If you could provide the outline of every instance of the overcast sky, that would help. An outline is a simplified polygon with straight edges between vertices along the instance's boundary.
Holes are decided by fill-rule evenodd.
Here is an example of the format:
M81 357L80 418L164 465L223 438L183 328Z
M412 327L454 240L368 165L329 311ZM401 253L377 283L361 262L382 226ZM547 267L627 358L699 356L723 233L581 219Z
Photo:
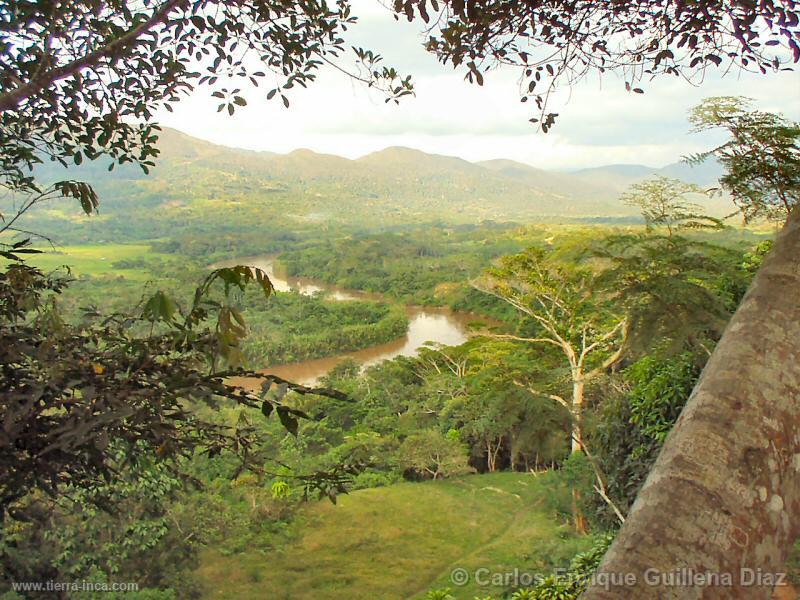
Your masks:
M406 146L432 153L459 156L471 161L505 157L543 168L558 169L587 167L613 163L636 163L659 167L678 160L684 155L707 148L718 139L708 134L690 134L686 113L704 97L722 95L742 95L754 98L760 109L778 112L800 121L800 73L784 72L762 76L748 74L708 75L702 86L696 87L676 78L662 78L645 86L645 95L626 93L623 81L611 75L589 81L562 93L551 102L550 109L561 114L555 128L545 135L528 122L533 105L519 102L518 70L491 71L482 87L464 81L462 72L440 64L423 49L419 23L395 22L390 13L372 0L355 0L360 21L347 41L382 53L386 63L413 75L417 96L404 98L399 105L385 104L382 97L333 70L325 70L311 87L292 89L291 108L263 99L266 90L245 90L249 103L232 117L216 112L217 102L202 88L175 106L175 113L159 113L159 121L196 137L234 147L282 152L303 148L355 158L389 146Z

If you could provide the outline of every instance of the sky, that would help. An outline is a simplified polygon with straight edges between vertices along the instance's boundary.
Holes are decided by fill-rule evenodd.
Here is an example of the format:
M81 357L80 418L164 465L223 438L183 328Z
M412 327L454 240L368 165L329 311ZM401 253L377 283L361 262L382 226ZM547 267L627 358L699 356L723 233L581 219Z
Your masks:
M384 56L385 63L413 76L416 96L403 98L398 106L333 69L325 69L308 89L296 87L290 96L291 108L265 99L266 89L243 89L249 104L231 116L216 112L217 100L210 97L210 90L202 87L176 105L173 113L164 111L156 115L160 123L205 140L233 147L284 153L300 148L354 158L391 146L406 146L430 153L457 156L472 161L507 158L545 169L578 169L608 164L629 163L658 167L680 160L682 156L707 149L723 139L718 133L691 133L686 117L689 110L707 96L740 95L753 98L758 109L782 113L793 120L800 120L800 72L772 73L766 76L732 72L724 78L710 71L701 86L693 86L681 79L663 77L647 84L643 95L626 92L623 81L614 75L596 76L554 96L548 109L561 114L554 128L546 135L528 122L535 107L519 102L519 70L512 69L495 70L486 76L483 88L464 80L464 73L438 63L422 46L421 22L394 21L390 12L374 0L355 0L355 13L361 18L348 37L350 44L372 49Z

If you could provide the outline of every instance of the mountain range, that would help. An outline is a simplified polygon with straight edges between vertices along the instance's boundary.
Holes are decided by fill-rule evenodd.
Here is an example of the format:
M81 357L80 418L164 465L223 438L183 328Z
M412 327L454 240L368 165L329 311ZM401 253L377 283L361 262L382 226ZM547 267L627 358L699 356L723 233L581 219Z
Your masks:
M694 168L679 162L659 169L640 165L611 165L568 172L546 170L506 159L472 162L455 157L430 154L410 148L390 147L355 160L303 149L284 154L251 151L218 145L166 128L160 134L157 165L147 177L135 166L127 165L108 172L106 163L88 163L67 172L48 164L37 170L41 180L56 180L67 176L90 181L99 191L108 215L123 214L130 218L133 211L157 208L167 218L191 222L205 217L235 219L261 216L301 223L318 222L358 222L363 225L425 222L435 220L458 222L501 221L533 221L544 218L611 218L636 216L637 210L620 202L619 195L632 183L657 174L674 177L710 188L722 172L715 162ZM726 200L702 198L709 214L725 214L731 208Z

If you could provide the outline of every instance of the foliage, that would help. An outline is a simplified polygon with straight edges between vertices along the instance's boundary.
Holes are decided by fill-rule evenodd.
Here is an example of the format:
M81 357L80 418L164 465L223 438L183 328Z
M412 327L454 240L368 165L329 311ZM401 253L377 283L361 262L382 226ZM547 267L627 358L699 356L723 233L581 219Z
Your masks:
M231 294L229 303L246 322L246 336L240 340L240 360L253 368L339 354L399 338L406 332L408 320L402 309L378 302L366 301L338 301L324 295L306 296L296 292L272 292L265 303L263 293L251 286L240 293ZM208 274L208 270L188 259L180 265L168 255L149 252L146 245L107 244L65 248L59 253L47 252L31 256L27 262L44 269L68 263L73 274L80 276L61 292L59 302L60 312L66 322L79 322L87 304L102 303L106 311L127 311L134 306L152 299L153 290L158 290L172 298L192 296L197 282Z
M516 589L512 591L508 591L501 597L513 600L577 600L586 588L592 576L596 570L614 538L615 533L608 533L594 536L591 547L575 554L570 561L568 568L562 570L556 574L545 576L537 575L537 582L533 587ZM453 598L450 588L429 590L425 598ZM494 596L486 596L479 598L476 595L475 600L493 600Z
M643 434L651 438L659 444L663 443L690 394L699 375L699 370L692 355L685 352L668 361L660 361L654 356L644 357L626 369L625 374L626 382L632 387L628 398L631 408L630 423L639 428Z
M56 500L40 494L31 494L19 503L30 519L26 522L5 522L0 539L0 560L5 576L13 581L80 580L93 580L97 577L124 577L126 581L137 582L141 588L181 589L188 592L193 587L184 583L189 571L196 566L196 548L202 534L193 521L177 522L169 512L184 484L161 463L145 458L132 468L121 452L114 454L115 466L119 472L117 479L94 490L64 487ZM115 507L113 511L98 509L98 504Z
M738 250L674 235L670 236L625 234L609 236L601 243L595 245L594 252L608 262L608 267L601 276L604 285L615 287L617 299L627 312L629 323L628 349L634 353L649 352L657 339L662 343L669 340L672 348L679 350L687 343L707 350L719 338L725 325L743 296L752 275L742 264L742 253Z
M399 466L403 469L414 471L422 476L429 476L434 480L440 477L445 478L470 472L467 462L466 452L462 444L457 440L451 439L437 430L424 430L405 439L398 449L398 456Z
M599 535L588 550L575 555L570 563L569 570L570 576L585 586L586 583L596 570L614 538L615 534L613 532Z
M645 220L648 230L661 226L666 227L670 237L676 229L718 229L722 227L721 220L701 214L702 209L699 205L686 201L685 197L689 194L703 194L703 190L696 185L684 183L679 180L658 176L658 177L633 184L621 198L626 204L639 207Z
M487 260L521 249L519 228L512 225L487 225L479 228L473 226L425 227L399 233L363 234L344 240L327 241L305 249L281 253L278 261L288 275L309 277L345 288L377 292L409 303L458 305L462 309L478 308L474 298L469 296L463 284L464 280L478 275ZM499 317L504 314L497 303L488 305L479 312Z
M723 189L729 192L746 222L761 218L780 221L785 221L794 207L800 202L800 124L788 120L780 115L751 109L751 104L747 99L738 97L712 97L705 100L691 111L690 120L696 130L723 129L730 135L730 139L715 149L690 157L690 162L699 162L710 156L716 157L727 171L720 181Z
M617 390L609 389L604 392L601 405L592 416L592 426L588 435L595 457L604 476L608 495L625 515L636 497L660 449L660 444L651 437L647 436L637 427L631 423L631 410L627 395ZM619 521L606 504L598 499L593 499L593 505L587 512L588 521L604 529L617 526Z
M534 98L544 132L553 124L558 113L546 112L549 97L559 83L573 84L592 73L616 72L621 75L629 92L643 93L637 82L663 74L699 80L710 65L728 70L734 66L763 73L778 70L785 61L786 49L790 49L794 63L800 60L800 49L796 37L800 17L794 5L771 2L754 2L740 5L672 2L595 2L591 0L546 2L484 2L476 0L395 0L395 11L412 20L417 15L431 26L426 46L441 62L466 67L468 80L483 84L484 74L498 64L517 66L523 73L521 88L523 101Z
M288 497L290 493L290 489L288 484L283 481L275 481L271 487L271 494L273 499L279 499Z
M532 393L516 382L523 377L548 378L550 363L544 354L532 348L522 352L517 343L495 340L490 337L471 340L459 348L425 348L420 351L420 367L417 372L424 378L423 389L428 397L425 407L438 412L441 427L450 427L447 435L467 443L472 457L471 464L482 470L493 471L507 467L525 470L560 461L567 451L569 415L562 407ZM429 399L435 394L439 402Z
M251 429L245 426L227 427L195 417L191 403L218 403L221 398L262 409L266 416L275 409L285 427L296 430L299 412L281 405L282 394L269 398L250 393L225 381L226 372L212 369L219 361L236 362L244 326L235 306L210 297L212 284L220 280L227 294L231 287L243 289L248 281L256 281L268 295L272 287L263 272L242 267L215 270L200 284L188 309L183 308L162 292L156 292L136 314L115 313L103 317L94 311L86 312L86 321L72 326L60 318L55 298L67 282L43 274L40 270L18 262L9 264L0 276L0 344L3 368L0 372L0 401L6 424L0 455L3 476L0 491L1 511L21 518L25 513L12 504L37 489L55 497L63 486L100 493L103 483L117 476L110 452L126 454L131 464L156 457L176 467L181 459L201 450L214 454L228 448L242 457L243 466L251 464L253 444ZM289 387L303 393L315 390L278 381L283 396ZM216 323L208 322L212 310L217 313ZM265 393L275 379L266 378Z
M78 200L84 215L96 214L99 206L97 195L89 185L83 182L68 180L63 180L41 188L30 182L31 188L28 194L23 196L19 204L12 202L12 207L15 212L8 218L0 211L0 236L7 234L13 234L32 235L27 229L23 229L16 223L35 206L50 202L60 198L72 198ZM31 238L27 238L10 244L4 241L0 241L0 257L10 260L17 260L18 255L32 250L23 248ZM0 184L13 190L16 181L11 180L5 181L0 179ZM0 154L0 169L3 169L3 158ZM15 201L16 195L8 194ZM24 182L19 185L26 186L30 184ZM30 178L20 176L24 181ZM45 239L50 240L45 236L39 235ZM4 173L0 172L1 178Z
M614 538L614 533L598 536L589 550L576 554L570 563L567 573L560 579L549 579L536 586L535 593L535 598L542 600L577 600L586 588L592 575L596 570Z
M213 3L175 0L158 3L122 2L111 4L91 0L43 8L39 3L21 2L2 12L6 23L0 71L0 123L3 133L0 154L0 176L10 189L25 193L39 191L29 170L44 157L66 164L107 155L116 163L137 162L147 171L156 155L157 128L152 125L153 114L161 107L167 108L198 85L207 85L229 114L248 103L237 82L258 86L259 81L273 83L263 94L267 99L278 98L288 107L287 91L297 85L305 87L314 81L319 66L333 61L345 51L342 32L356 21L347 2L339 2L333 10L325 2L286 3L251 0ZM353 51L363 71L352 75L381 88L394 100L412 92L411 82L389 67L380 68L381 56L356 47Z
M604 399L593 419L591 444L600 467L605 476L608 493L625 513L632 505L668 433L672 428L696 383L707 356L703 353L684 352L663 356L655 352L640 359L626 368L615 382L603 392ZM602 528L616 523L606 506L598 503L590 514Z
M788 573L788 578L791 583L796 586L800 583L800 538L796 540L789 553L786 564L786 569Z
M428 591L425 596L425 600L456 600L452 594L452 588L441 588L443 589L431 590Z
M576 515L584 519L588 517L589 525L594 525L591 512L595 510L595 496L593 488L594 476L590 463L582 452L570 452L557 464L558 468L545 491L543 497L549 510L565 523L574 522Z
M574 556L566 572L558 575L553 575L543 578L534 588L517 590L509 598L523 600L577 600L586 588L591 577L599 565L614 538L614 534L605 534L596 537L592 545L589 549Z
M245 296L243 313L247 320L249 333L243 344L244 354L250 364L257 366L280 364L340 354L400 338L406 333L408 320L402 308L369 301L342 302L328 299L321 295L312 297L304 296L298 293L280 293L272 298L266 309L253 303L252 295Z

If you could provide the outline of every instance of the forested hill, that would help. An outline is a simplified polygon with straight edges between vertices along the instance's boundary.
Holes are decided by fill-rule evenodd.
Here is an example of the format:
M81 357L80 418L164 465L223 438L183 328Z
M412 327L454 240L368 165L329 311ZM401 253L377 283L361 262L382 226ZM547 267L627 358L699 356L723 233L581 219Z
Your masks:
M427 154L410 148L391 147L355 160L300 149L287 154L248 151L213 144L167 128L160 135L161 154L149 178L136 167L126 165L109 173L106 163L84 164L67 172L49 164L39 168L40 179L54 181L68 176L88 181L101 193L102 215L80 231L91 239L137 239L174 235L176 226L183 233L201 233L226 227L241 232L268 224L283 232L344 225L369 230L422 222L475 223L488 220L521 222L548 219L600 217L607 219L635 215L637 210L618 201L620 188L647 175L647 167L636 167L627 176L614 171L613 178L602 169L573 173L547 171L506 160L472 163L459 158ZM50 211L48 229L71 241L75 211ZM707 212L717 213L721 212L710 205Z

